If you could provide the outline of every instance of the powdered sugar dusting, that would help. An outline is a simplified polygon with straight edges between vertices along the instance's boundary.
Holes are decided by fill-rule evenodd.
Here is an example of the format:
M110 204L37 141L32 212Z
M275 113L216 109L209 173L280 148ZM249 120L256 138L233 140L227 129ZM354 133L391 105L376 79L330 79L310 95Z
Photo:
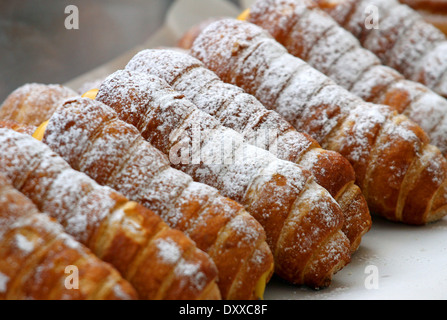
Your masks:
M258 238L259 240L259 229L251 225L246 222L246 217L243 215L237 215L236 217L232 219L228 226L237 233L242 235L241 239L245 243L255 243ZM238 245L242 245L241 243Z
M335 3L335 8L344 6L351 10L356 5L356 13L350 16L346 28L363 41L363 46L378 55L384 64L396 69L408 78L423 83L439 94L446 96L445 85L441 86L439 82L447 80L440 77L447 72L447 62L445 51L437 48L446 47L447 42L444 34L429 23L424 21L423 17L413 10L395 0L362 0L357 1ZM377 7L381 15L379 29L369 31L365 29L363 10L371 3ZM328 11L334 19L337 19L337 9Z
M214 73L204 67L200 61L189 55L169 50L144 50L135 56L126 67L130 70L153 73L162 76L175 89L182 93L194 103L197 107L215 117L224 125L233 129L244 135L248 142L257 146L270 150L279 148L278 153L282 153L287 161L292 156L287 153L293 153L293 157L299 157L312 142L309 138L294 130L282 117L273 115L267 116L268 112L262 104L252 96L247 94L238 87L222 82ZM270 140L264 143L260 141L264 134L274 135ZM288 133L288 139L282 139L281 135ZM284 68L289 65L285 59ZM274 88L273 82L268 88ZM281 139L282 143L277 143L277 139ZM265 78L275 78L271 75ZM175 73L175 77L168 76ZM278 71L278 75L283 74Z
M313 48L310 52L308 61L310 65L319 65L318 69L325 74L342 55L358 46L359 46L358 40L355 38L345 30L341 28L331 28L313 47Z
M101 187L84 174L74 170L61 158L52 151L45 145L29 136L16 133L11 130L1 132L0 139L10 138L1 145L10 151L3 150L4 154L10 154L11 148L15 146L19 146L14 153L15 158L4 164L8 163L16 170L20 167L28 180L23 181L26 194L38 205L41 211L47 212L64 225L69 233L82 242L86 240L89 234L109 213L110 208L114 206L114 202L110 199L110 190L105 187ZM23 166L27 164L22 160L36 153L40 155L36 158L37 166L32 162L28 164L28 168ZM96 203L88 198L89 193L102 200ZM26 169L30 170L34 174L30 175Z
M160 150L169 155L172 147L184 142L190 153L201 157L199 163L181 162L174 166L189 174L197 181L204 182L216 188L224 195L248 205L250 201L248 194L252 195L254 189L263 187L263 183L269 183L278 176L284 179L285 184L276 184L278 193L285 192L290 193L290 197L298 197L305 186L309 186L311 193L314 189L307 184L311 173L290 162L280 160L267 151L248 144L236 131L224 127L215 119L197 108L182 96L169 88L166 82L149 75L133 71L126 70L116 72L107 78L101 86L97 99L111 106L117 111L121 119L128 119L135 123L144 137ZM329 214L338 215L342 213L333 206L334 211ZM331 228L331 224L322 224L321 229ZM330 196L321 201L334 202ZM202 133L198 140L193 134ZM271 198L272 205L276 205L275 198ZM163 124L158 125L159 119L163 119Z
M178 262L182 255L182 251L181 250L175 242L170 239L164 240L166 239L157 239L155 243L156 246L158 250L158 256L166 263L174 265Z
M241 21L228 19L216 22L203 31L194 44L190 52L204 62L206 66L215 72L223 79L239 86L253 94L263 103L271 109L275 110L298 129L310 134L323 146L339 152L348 158L356 169L359 182L363 179L365 166L376 167L386 171L385 167L370 161L370 152L382 152L388 156L399 153L399 148L414 150L413 157L420 157L421 147L428 141L418 128L405 117L394 118L391 108L383 105L369 104L340 86L326 76L307 65L300 67L289 77L284 76L282 81L288 78L287 84L277 83L277 86L283 88L278 98L273 97L265 91L261 94L257 89L263 85L264 76L277 59L282 59L289 54L282 45L271 40L271 37L255 29L259 27ZM377 74L384 75L383 87L394 82L397 76L384 68L366 68L380 73L364 72L369 75L359 80L366 96L377 90ZM368 201L377 202L376 210L380 213L383 203L378 200L383 198L382 189L375 187L376 195L368 194ZM402 177L410 171L410 167L402 164L392 172ZM302 65L303 61L297 58L289 58L291 64ZM259 50L267 41L272 45L268 50ZM386 5L386 0L376 0L377 5ZM369 77L372 82L360 82ZM357 33L367 36L360 28ZM365 2L361 0L362 4L355 9L359 10ZM352 19L358 19L357 11ZM206 41L212 41L214 45L208 45ZM237 46L241 42L244 46ZM248 60L252 64L245 64ZM368 177L375 181L375 177ZM241 66L246 66L244 71ZM228 57L224 60L220 57ZM399 145L396 141L402 141Z
M132 299L130 295L128 293L124 291L122 286L117 284L113 287L113 292L119 299L126 300L130 300Z
M181 277L182 277L182 282L185 286L186 284L192 285L195 290L201 290L206 287L207 282L207 278L204 273L200 271L200 265L188 262L178 264L176 270L175 268L175 273Z
M15 242L17 246L24 254L28 254L34 250L34 244L33 242L28 240L25 236L21 234L17 234L15 238Z
M68 264L79 262L81 256L87 265L91 266L109 271L108 267L94 256L83 246L65 232L61 225L57 223L46 214L39 212L32 202L0 176L2 183L0 190L0 241L5 248L11 247L11 259L7 258L2 265L3 270L7 271L7 274L0 272L0 293L7 293L9 281L15 280L7 275L17 276L17 268L26 263L27 259L32 259L34 263L34 273L27 278L30 285L39 285L48 277L60 276L53 268L60 268L64 262ZM57 253L64 252L63 260L48 261L49 256L54 258L54 249ZM12 235L7 242L2 238L4 234ZM88 272L83 265L78 264L79 268ZM38 256L33 255L38 249ZM57 249L53 246L57 243ZM26 298L33 298L32 295ZM76 252L74 256L72 250Z
M219 203L220 212L214 217L219 221L221 217L233 213L236 205L228 199L221 196L217 190L207 185L196 182L188 175L171 167L168 157L142 138L140 134L135 128L120 120L116 119L117 115L112 108L106 106L98 101L90 101L83 99L77 99L66 104L66 107L57 111L48 128L51 132L51 139L47 139L54 150L66 152L66 158L73 164L79 163L81 170L91 176L99 177L89 163L94 163L87 158L101 159L110 174L107 175L106 183L130 198L141 203L161 216L170 226L193 233L200 244L207 241L200 238L206 238L210 235L194 232L196 226L200 226L201 220L210 218L203 215L209 214L208 207L212 207ZM159 257L165 262L174 265L182 263L180 259L182 254L179 244L171 239L158 239L154 244L157 248ZM109 224L119 223L131 233L138 233L135 225L127 225L123 210L119 209L113 212L108 220ZM244 229L241 223L238 230L243 237L253 239L253 245L265 236L262 232L254 234L250 228ZM78 146L77 150L81 150L77 157L73 156L67 148L58 144L54 138L61 141L79 142L86 144ZM64 130L65 124L69 121L73 123L70 131ZM190 216L189 209L197 210L197 215ZM227 225L222 228L236 228L236 225ZM92 112L79 112L81 107ZM75 223L80 226L84 222L80 219ZM222 250L235 250L235 248L229 247ZM241 214L246 211L239 207ZM172 97L170 90L170 95L165 100ZM255 220L250 216L249 221ZM164 99L160 95L157 99ZM141 121L142 128L145 121ZM115 156L120 153L121 157Z
M349 155L349 160L356 162L361 162L366 158L371 151L371 143L370 145L371 134L377 127L381 127L387 119L386 115L390 112L385 108L378 108L373 105L365 105L363 104L353 111L346 121L348 122L352 121L354 125L353 126L350 135L347 135L344 141L344 146L349 146L353 147Z
M4 274L0 272L0 293L5 293L7 289L7 286L10 279L9 278L9 277Z
M149 107L145 112L146 116L146 121L138 121L145 124L152 117L164 115L165 122L164 129L159 127L156 131L161 135L166 130L171 133L171 139L176 142L181 140L194 141L194 137L190 135L189 126L195 127L202 131L200 143L193 145L192 153L199 152L201 161L201 168L189 165L178 165L184 170L200 181L206 182L219 189L224 195L234 199L241 200L251 181L266 164L277 160L273 155L266 151L247 144L241 136L233 130L225 129L213 118L203 112L201 112L185 101L185 105L179 105L180 111L173 114L166 112L156 116ZM105 102L111 99L126 99L125 91L137 89L143 91L148 82L145 78L152 78L141 73L131 73L127 72L117 72L104 82L99 94ZM167 141L153 141L155 146L168 153L166 149ZM110 84L119 82L122 87L121 91L111 91ZM144 92L154 92L156 87L152 86ZM145 133L146 129L142 124L139 130ZM298 167L293 166L297 173L301 171ZM181 127L177 127L173 124L181 124ZM155 85L160 82L151 81ZM145 104L151 100L143 100ZM140 97L145 97L143 92ZM158 96L162 91L158 90ZM128 118L127 114L122 117ZM140 84L144 82L146 85ZM135 74L135 77L130 76Z
M60 85L52 84L28 83L18 88L10 94L3 104L0 109L0 118L4 120L11 120L30 125L38 126L44 121L46 121L57 108L62 104L64 100L78 95L77 93L69 88Z
M48 212L59 220L65 227L68 233L72 235L81 242L85 242L88 238L90 232L98 227L100 223L110 212L110 206L114 205L105 193L101 198L104 202L92 203L84 202L93 189L99 187L95 184L84 174L71 170L64 170L53 182L47 196L48 201L47 206L44 206L44 211ZM95 206L99 204L99 208L88 210L90 206Z

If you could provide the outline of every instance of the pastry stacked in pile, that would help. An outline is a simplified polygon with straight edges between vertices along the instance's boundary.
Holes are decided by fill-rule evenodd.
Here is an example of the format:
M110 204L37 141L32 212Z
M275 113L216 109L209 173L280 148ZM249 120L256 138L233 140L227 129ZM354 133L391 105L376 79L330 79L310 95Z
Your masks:
M447 214L447 102L443 96L447 71L430 67L430 63L447 66L445 39L405 5L405 11L417 24L402 28L385 19L388 29L366 30L358 20L365 1L258 0L239 18L210 19L186 32L177 49L145 49L134 56L123 69L110 74L99 86L81 95L60 85L27 84L12 92L0 109L0 243L0 299L260 299L273 274L293 284L316 288L329 287L335 274L348 264L372 225L370 212L395 222L417 225L437 222ZM79 269L79 289L67 289L67 265ZM391 12L401 4L374 0Z

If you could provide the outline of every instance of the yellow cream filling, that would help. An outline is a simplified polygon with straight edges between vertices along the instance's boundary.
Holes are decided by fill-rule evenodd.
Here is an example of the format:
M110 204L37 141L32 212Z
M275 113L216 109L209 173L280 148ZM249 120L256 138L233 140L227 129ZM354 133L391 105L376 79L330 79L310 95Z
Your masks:
M248 18L250 14L250 9L247 9L243 11L237 18L239 20L244 21L248 20Z
M32 136L34 138L40 141L42 141L47 127L49 122L49 120L43 122L35 131Z
M99 89L93 89L88 91L82 95L82 98L88 98L94 100L95 100L96 97L99 91Z
M49 120L43 122L35 131L32 136L34 138L40 141L42 141L47 127L49 122ZM88 98L94 100L99 90L97 89L93 89L88 91L81 96L84 98Z
M121 207L121 211L122 210L125 212L131 211L135 210L138 205L138 203L133 201L128 201L125 205Z
M271 274L273 271L274 265L272 264L268 271L263 274L258 281L255 287L255 294L256 298L263 300L264 298L264 294L267 283L268 278Z

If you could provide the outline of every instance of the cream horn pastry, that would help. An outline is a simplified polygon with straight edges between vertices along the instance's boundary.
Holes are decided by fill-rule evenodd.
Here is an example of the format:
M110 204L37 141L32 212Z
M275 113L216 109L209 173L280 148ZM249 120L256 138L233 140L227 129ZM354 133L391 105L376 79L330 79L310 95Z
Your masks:
M422 15L410 7L395 0L315 0L316 4L330 15L342 26L358 38L362 46L376 54L384 64L396 69L408 79L419 82L441 95L447 98L447 42L446 35L432 24L426 21ZM376 27L373 26L375 18ZM365 23L368 18L369 23Z
M216 189L204 184L196 182L188 175L171 167L168 157L144 139L135 127L119 119L115 111L101 102L85 98L77 98L67 101L57 109L50 119L34 134L61 156L75 169L85 173L102 185L106 185L120 192L130 199L139 203L155 212L170 226L187 234L196 244L198 248L208 253L215 263L219 273L218 284L223 299L235 300L262 299L265 287L273 272L273 256L266 242L266 235L261 225L250 215L246 212L243 206L228 198L222 196Z
M44 121L48 120L51 115L58 106L66 99L75 97L80 95L78 93L68 87L57 84L27 83L10 93L0 107L0 120L7 120L16 122L25 125L38 126Z
M317 142L308 135L297 131L275 111L266 109L258 100L238 87L223 82L211 71L204 67L203 63L191 56L170 50L143 50L134 56L127 65L126 69L155 74L165 80L176 90L185 95L195 106L219 120L221 124L239 132L249 143L268 150L279 158L296 163L313 174L317 183L329 191L339 204L344 214L345 222L343 231L351 242L351 248L353 252L357 249L363 236L371 228L371 219L367 204L360 189L355 184L355 173L349 162L338 153L322 149Z
M268 108L277 111L298 130L309 134L318 141L323 148L338 152L347 158L353 166L356 173L356 181L367 201L371 211L390 220L419 225L439 220L447 213L447 162L438 148L430 144L428 136L419 126L404 115L399 114L388 106L368 103L338 85L332 80L300 59L292 55L265 30L254 24L234 19L228 19L216 22L208 26L195 41L190 52L218 75L223 81L237 85L256 97Z
M109 264L97 258L91 251L65 232L60 224L46 214L39 212L32 201L16 190L4 176L0 175L0 300L130 300L138 298L134 288ZM77 277L69 278L70 274L76 270Z
M181 232L170 228L159 216L137 203L130 201L121 194L108 187L99 185L86 175L73 169L46 145L30 136L16 132L10 129L0 128L0 173L10 180L12 185L31 200L41 212L45 212L59 222L67 233L86 246L99 258L113 265L136 290L140 299L175 299L179 300L190 299L220 299L220 293L216 283L217 269L207 254L197 248L193 241Z
M330 77L338 84L368 102L388 105L398 112L404 114L421 126L430 138L432 144L438 147L444 155L447 154L447 100L422 84L418 82L408 80L396 70L382 64L381 60L370 51L362 47L359 41L313 2L308 0L257 0L249 10L246 21L256 24L265 29L292 54L302 59L318 70Z
M135 126L141 133L144 138L168 156L173 166L189 174L197 181L208 184L216 188L224 195L242 204L264 227L269 245L274 257L276 274L286 280L296 284L303 284L315 287L323 287L329 285L333 275L350 261L350 242L342 231L344 220L342 211L328 191L317 184L312 174L293 163L279 159L267 151L249 144L234 130L224 127L214 118L196 107L180 93L174 90L161 78L143 73L119 70L108 77L100 87L96 99L113 108L121 119Z

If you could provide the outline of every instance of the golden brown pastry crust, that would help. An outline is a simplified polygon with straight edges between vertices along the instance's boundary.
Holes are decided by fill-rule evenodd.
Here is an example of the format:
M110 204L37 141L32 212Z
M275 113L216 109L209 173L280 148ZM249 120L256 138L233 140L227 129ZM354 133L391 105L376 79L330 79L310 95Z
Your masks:
M214 117L223 125L235 130L244 136L249 143L268 150L281 159L294 162L311 172L316 177L316 182L326 189L338 202L345 216L345 223L343 230L352 244L351 249L354 253L357 249L363 236L371 228L371 219L367 204L359 188L355 184L355 173L349 162L338 153L322 149L318 143L308 135L297 131L276 112L265 108L259 101L236 86L222 82L213 72L205 68L203 63L189 55L169 50L143 50L133 57L125 69L157 75L165 80L176 90L183 94L200 109Z
M209 257L195 246L194 242L179 231L169 228L155 213L134 202L130 202L127 198L110 188L101 186L84 174L74 170L60 157L44 144L27 135L21 134L9 129L0 129L0 172L10 179L14 187L30 198L40 211L46 212L57 220L69 234L92 250L98 257L114 266L135 288L141 299L181 299L220 298L215 281L217 277L217 269ZM206 290L211 296L202 296Z
M217 188L223 195L241 203L263 226L267 235L267 241L275 258L275 272L285 279L295 283L319 287L328 285L334 273L350 261L350 243L341 230L344 222L343 214L335 201L326 190L317 184L309 172L290 162L281 160L264 150L248 144L234 131L224 127L215 119L197 108L160 78L142 73L120 70L111 75L102 83L96 99L113 108L122 120L134 125L150 143L169 156L178 151L177 147L181 146L194 155L200 154L199 161L194 158L187 158L173 166L191 175L195 180L207 183ZM232 141L225 153L220 153L222 141ZM318 251L327 254L324 259L315 255Z
M362 46L376 54L381 59L382 63L398 71L410 80L420 82L442 96L447 97L447 45L446 36L437 28L424 20L423 16L413 9L395 0L384 1L372 0L339 0L335 1L329 0L317 0L315 2L361 42ZM366 28L364 14L369 5L375 5L379 12L380 28Z
M27 299L40 300L106 300L137 299L137 294L129 283L123 279L119 273L107 263L100 260L89 250L63 231L62 227L48 216L39 212L32 202L22 194L13 188L5 177L0 174L0 300L23 300ZM77 287L71 288L65 284L70 273L65 272L67 267L76 268L78 278Z
M429 136L432 144L438 147L443 154L447 154L447 100L423 85L419 83L407 80L404 76L395 70L383 65L379 58L369 51L363 48L359 42L351 33L340 26L326 13L319 8L315 3L308 0L258 0L252 5L247 21L255 24L265 29L292 54L302 59L318 70L334 80L338 84L368 102L388 105L398 112L404 114L420 125Z
M272 272L273 257L265 241L265 233L261 225L238 203L222 196L216 189L194 181L189 175L170 167L169 159L162 153L142 138L138 130L134 127L118 119L118 115L110 108L100 102L88 99L77 98L69 100L54 113L46 127L43 142L60 155L75 169L85 173L102 185L106 185L122 193L132 200L142 204L159 215L173 228L183 231L195 242L198 247L209 254L219 270L218 283L223 299L258 299L255 292L257 283L268 273L264 281L269 280Z
M3 120L5 121L0 120L0 127L3 128L8 128L20 133L31 135L34 133L37 128L37 127L30 125L22 124L15 121L7 120Z
M68 88L61 85L53 84L28 83L14 90L6 99L0 107L0 120L11 120L26 125L37 126L48 119L61 102L66 99L78 96L76 92Z
M202 31L207 26L211 23L224 18L222 17L212 17L210 18L205 20L186 31L178 41L176 45L180 48L189 49L196 38Z
M447 181L447 163L438 148L431 145L425 132L407 117L397 114L385 106L368 103L337 85L330 79L314 69L298 58L291 55L263 29L250 23L229 19L214 23L204 30L194 43L191 53L204 62L206 66L216 72L224 81L238 85L254 95L269 108L278 111L299 130L309 133L325 148L339 152L349 160L355 169L357 182L369 204L371 211L392 220L413 224L423 224L438 220L447 213L447 201L445 196ZM278 71L272 66L282 66L283 77L280 83L272 80L271 75ZM278 95L274 95L268 91L259 88L282 88Z

